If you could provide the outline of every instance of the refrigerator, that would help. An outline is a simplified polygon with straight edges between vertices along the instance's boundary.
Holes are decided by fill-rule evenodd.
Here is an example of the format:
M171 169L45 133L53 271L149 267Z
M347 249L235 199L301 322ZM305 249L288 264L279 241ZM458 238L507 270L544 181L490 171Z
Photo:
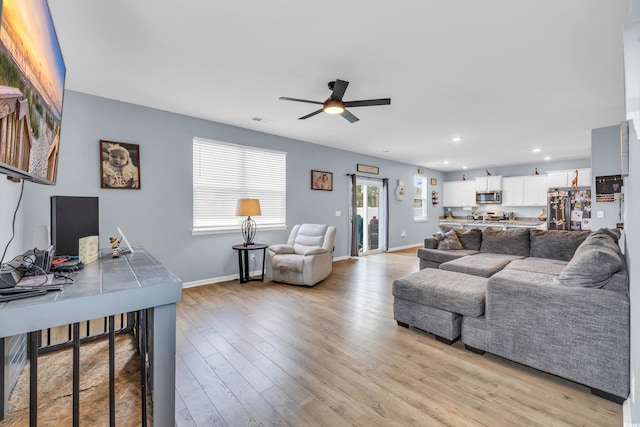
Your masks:
M591 189L588 187L578 187L577 189L571 188L565 188L549 189L547 200L547 230L568 230L572 231L587 230L591 230Z

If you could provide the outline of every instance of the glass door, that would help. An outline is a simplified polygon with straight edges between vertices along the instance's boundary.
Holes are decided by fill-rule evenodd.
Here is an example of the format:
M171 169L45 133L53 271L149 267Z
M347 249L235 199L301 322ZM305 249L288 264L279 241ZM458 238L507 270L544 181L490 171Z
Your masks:
M359 255L364 255L381 252L381 248L380 233L383 229L382 225L385 220L381 200L383 194L381 181L369 180L358 177L356 181L357 232Z

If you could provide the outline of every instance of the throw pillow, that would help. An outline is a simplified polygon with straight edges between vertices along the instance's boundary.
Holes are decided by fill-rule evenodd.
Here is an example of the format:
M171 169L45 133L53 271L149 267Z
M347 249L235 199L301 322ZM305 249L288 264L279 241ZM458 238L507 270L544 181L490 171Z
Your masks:
M463 246L458 238L455 230L451 230L444 235L444 239L438 244L438 249L451 250L463 249Z
M492 253L513 255L529 257L530 252L530 248L529 229L525 228L504 230L494 229L490 227L483 231L481 247L479 252L488 253Z
M455 230L458 238L460 241L464 249L471 250L479 251L481 246L482 238L482 231L477 228L473 228L475 229L461 231Z
M554 281L554 283L566 286L575 287L586 287L601 288L607 285L615 273L623 269L624 263L623 258L615 239L608 230L599 230L591 233L577 249L574 256L559 276Z
M442 233L438 232L433 235L433 237L438 243L442 241L444 239L445 235Z

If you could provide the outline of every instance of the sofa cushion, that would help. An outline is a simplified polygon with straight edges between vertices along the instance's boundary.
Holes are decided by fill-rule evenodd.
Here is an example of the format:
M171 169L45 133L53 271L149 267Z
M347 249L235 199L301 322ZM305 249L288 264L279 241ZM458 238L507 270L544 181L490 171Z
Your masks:
M525 228L520 228L504 230L495 229L490 227L483 231L480 253L490 253L516 255L525 257L530 255L529 229Z
M477 228L472 229L463 231L455 230L456 234L464 249L473 250L479 251L481 246L482 238L482 231Z
M505 270L513 270L532 273L539 272L556 276L560 275L568 263L567 261L552 259L529 257L523 259L511 261L505 268Z
M403 299L450 312L477 317L484 314L486 285L488 279L470 275L435 269L425 269L394 280L392 292L395 298Z
M614 236L607 229L601 229L590 234L577 249L574 256L562 272L555 280L554 282L561 285L575 287L588 287L601 288L607 285L613 275L624 268L624 260Z
M486 278L491 276L501 270L507 265L514 260L520 259L523 257L503 254L480 253L476 255L467 256L441 264L439 268L443 270L452 271Z
M516 286L520 284L530 284L542 286L549 285L553 283L557 276L543 272L527 272L525 275L522 271L512 270L506 268L495 274L488 279L490 283L495 283L506 284Z
M556 259L566 261L570 261L576 250L587 237L591 231L544 230L530 229L530 256L538 258L543 258Z
M445 250L454 250L463 249L462 244L458 238L455 230L451 230L444 235L444 239L438 243L438 249Z
M477 254L479 251L465 250L463 249L459 250L443 250L435 249L419 248L417 252L417 256L422 260L433 262L438 264L456 259L464 256Z

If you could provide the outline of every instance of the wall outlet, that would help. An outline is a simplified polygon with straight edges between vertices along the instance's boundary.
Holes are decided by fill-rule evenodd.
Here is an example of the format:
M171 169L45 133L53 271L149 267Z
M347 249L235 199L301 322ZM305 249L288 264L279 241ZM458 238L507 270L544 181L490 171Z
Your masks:
M341 212L342 211L338 210L336 211L335 212L335 216L337 217L341 216Z
M251 253L250 255L250 259L251 261L255 261L256 259L256 257L254 253Z
M401 234L402 238L406 238L406 231L404 230L403 229Z
M597 213L597 218L601 219L605 217L605 215L604 211L600 210L598 210Z

